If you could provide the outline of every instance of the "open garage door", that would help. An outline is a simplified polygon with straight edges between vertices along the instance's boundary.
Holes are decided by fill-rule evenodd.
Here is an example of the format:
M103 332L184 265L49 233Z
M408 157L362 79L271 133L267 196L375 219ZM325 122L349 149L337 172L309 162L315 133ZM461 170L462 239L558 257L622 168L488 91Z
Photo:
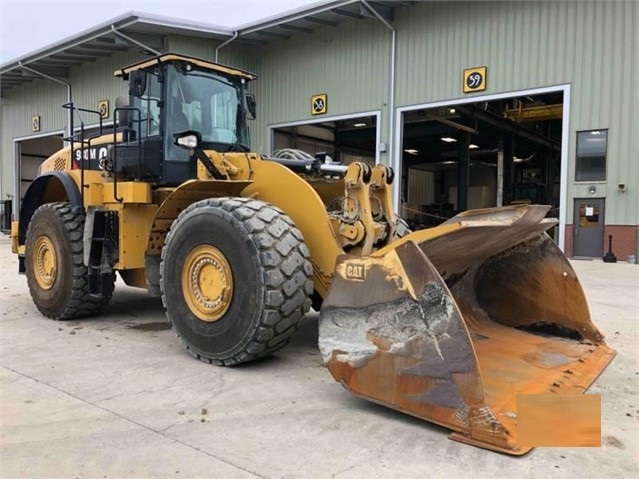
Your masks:
M441 103L434 107L412 108L402 113L401 147L402 195L401 214L415 230L439 224L463 210L523 203L552 205L551 216L559 217L562 162L562 147L564 92L562 90L534 95L524 95L470 103L453 102L449 104Z
M324 118L316 121L285 124L271 126L271 153L286 149L296 149L301 150L312 156L327 153L334 161L348 164L354 161L362 161L375 166L377 159L377 145L379 141L378 124L378 113L335 118Z
M62 134L53 135L34 138L29 138L16 141L16 148L17 158L16 171L17 179L16 192L19 197L18 204L14 211L18 210L26 191L37 175L41 163L63 147Z

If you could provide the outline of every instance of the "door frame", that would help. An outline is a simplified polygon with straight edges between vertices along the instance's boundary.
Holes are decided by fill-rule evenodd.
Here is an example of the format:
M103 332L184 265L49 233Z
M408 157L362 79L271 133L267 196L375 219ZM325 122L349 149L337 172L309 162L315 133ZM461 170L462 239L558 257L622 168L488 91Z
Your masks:
M575 197L573 200L573 215L572 222L573 220L572 231L572 257L583 258L596 258L603 257L606 251L605 240L605 228L606 224L605 221L606 197ZM602 226L601 231L601 254L599 255L591 256L575 255L576 232L578 225L578 213L577 202L601 202L602 206L602 210L600 213Z
M559 232L558 245L561 250L565 252L565 230L567 217L568 201L567 193L568 189L568 152L570 137L570 118L571 84L561 84L552 86L520 90L514 90L507 92L437 101L405 106L396 108L395 134L391 165L401 177L402 154L403 113L416 110L496 100L521 96L558 92L563 92L563 103L561 151L559 211ZM400 202L400 188L395 188L393 200L395 211L399 212Z
M18 217L21 200L20 198L21 182L20 159L21 161L21 143L25 141L61 135L63 139L66 131L62 130L52 131L14 138L12 139L13 143L14 158L13 165L13 194L12 213L15 219Z
M266 125L268 130L266 147L269 154L272 153L272 149L274 141L275 130L279 128L315 124L330 121L338 121L358 118L366 116L372 116L376 117L375 164L380 164L380 150L379 146L381 141L381 131L380 126L381 114L381 110L375 110L373 111L367 111L334 116L323 116L320 118L315 118L290 122L278 123Z

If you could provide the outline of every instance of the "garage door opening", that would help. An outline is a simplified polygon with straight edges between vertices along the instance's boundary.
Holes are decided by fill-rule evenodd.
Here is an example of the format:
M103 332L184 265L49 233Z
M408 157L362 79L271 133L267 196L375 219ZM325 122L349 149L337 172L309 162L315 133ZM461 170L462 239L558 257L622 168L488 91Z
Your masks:
M14 213L17 213L26 191L37 175L41 164L48 158L63 147L62 134L15 140L16 150L16 192L13 200L18 203L14 207Z
M317 121L286 124L272 126L271 155L286 149L301 150L311 156L316 157L325 153L334 161L346 164L356 161L365 162L373 166L378 162L376 146L379 142L378 123L378 113L373 113L356 116L333 118L325 118Z
M562 144L564 108L564 90L492 99L480 102L443 104L403 112L401 136L401 214L415 230L436 225L464 210L525 203L552 205L549 216L559 218L561 204Z

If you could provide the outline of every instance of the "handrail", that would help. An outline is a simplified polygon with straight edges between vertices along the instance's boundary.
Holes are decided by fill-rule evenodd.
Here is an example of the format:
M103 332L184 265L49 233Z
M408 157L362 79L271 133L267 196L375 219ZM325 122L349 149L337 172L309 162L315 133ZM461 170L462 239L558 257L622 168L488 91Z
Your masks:
M74 111L90 113L98 115L99 121L99 135L101 136L103 132L103 120L102 115L99 111L75 107L73 102L69 102L62 105L63 108L70 110L70 121L69 125L70 135L66 140L70 141L71 149L71 161L73 161L75 136L73 124ZM85 183L84 179L85 177L85 152L89 152L91 145L91 137L87 141L85 138L84 122L80 121L80 127L79 136L81 148L80 167L80 189L82 201L82 205L84 208L84 189L88 187ZM90 162L90 152L88 155Z

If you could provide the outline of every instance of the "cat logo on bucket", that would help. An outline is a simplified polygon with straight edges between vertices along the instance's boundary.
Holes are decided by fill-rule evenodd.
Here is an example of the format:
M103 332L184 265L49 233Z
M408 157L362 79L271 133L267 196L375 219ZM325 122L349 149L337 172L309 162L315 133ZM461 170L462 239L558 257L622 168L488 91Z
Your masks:
M348 279L365 280L365 268L364 264L360 263L346 263L346 278Z

